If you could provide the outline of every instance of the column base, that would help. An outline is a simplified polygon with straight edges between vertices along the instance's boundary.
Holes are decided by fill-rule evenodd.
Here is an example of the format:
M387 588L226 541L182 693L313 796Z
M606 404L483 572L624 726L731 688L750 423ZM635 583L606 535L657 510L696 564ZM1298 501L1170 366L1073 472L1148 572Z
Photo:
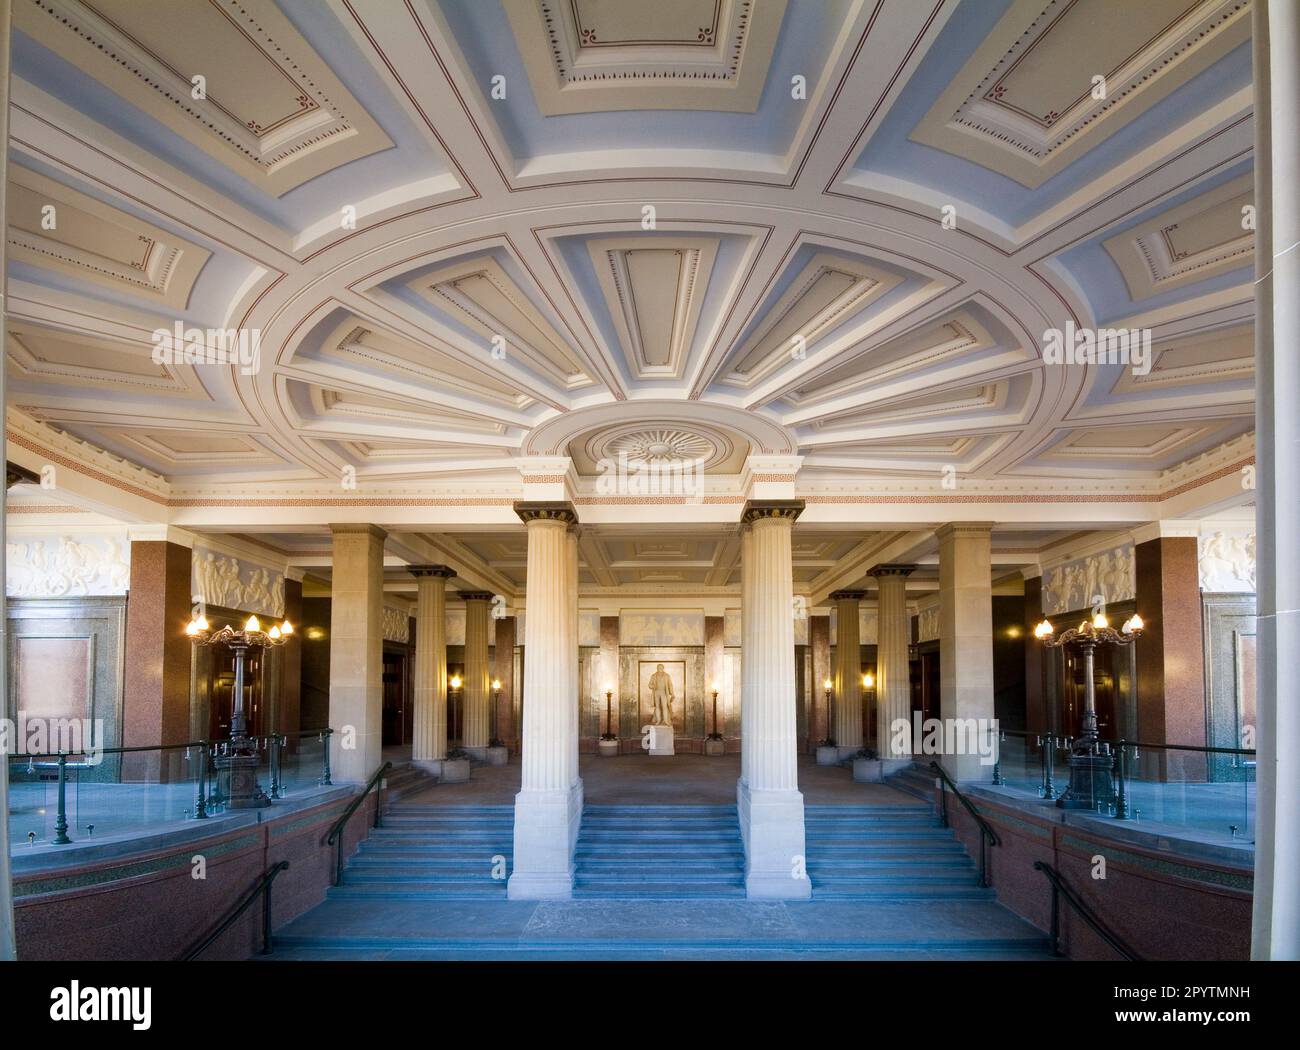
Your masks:
M797 790L752 790L743 779L737 782L737 802L739 822L746 855L746 896L751 899L786 900L807 899L811 897L811 883L806 871L804 805L802 793Z
M574 873L573 856L581 821L583 802L582 782L580 778L571 789L556 791L521 791L516 796L514 826L514 867L507 884L507 898L517 900L559 900L572 898Z

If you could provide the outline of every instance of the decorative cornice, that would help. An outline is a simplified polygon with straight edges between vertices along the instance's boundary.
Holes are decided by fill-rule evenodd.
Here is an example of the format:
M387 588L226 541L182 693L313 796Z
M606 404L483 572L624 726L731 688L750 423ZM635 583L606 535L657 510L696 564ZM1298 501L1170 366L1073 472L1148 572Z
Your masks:
M781 500L747 500L740 515L742 523L751 524L758 520L768 518L788 520L792 523L801 515L807 503L801 499Z
M578 524L578 516L574 505L567 501L517 501L513 503L513 510L526 525L536 521L556 521L569 525Z
M409 565L406 570L415 577L432 577L451 578L457 575L457 571L444 564L423 564L421 565Z

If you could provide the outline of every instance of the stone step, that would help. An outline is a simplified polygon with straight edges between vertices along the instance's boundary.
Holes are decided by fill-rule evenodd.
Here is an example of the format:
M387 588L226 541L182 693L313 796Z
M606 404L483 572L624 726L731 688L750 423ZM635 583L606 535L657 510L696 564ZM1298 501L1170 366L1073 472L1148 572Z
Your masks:
M575 881L574 898L647 899L657 899L662 900L731 897L744 898L746 893L743 881L732 885L710 884L697 887L676 882L644 883L631 888L618 883L592 883L584 881Z

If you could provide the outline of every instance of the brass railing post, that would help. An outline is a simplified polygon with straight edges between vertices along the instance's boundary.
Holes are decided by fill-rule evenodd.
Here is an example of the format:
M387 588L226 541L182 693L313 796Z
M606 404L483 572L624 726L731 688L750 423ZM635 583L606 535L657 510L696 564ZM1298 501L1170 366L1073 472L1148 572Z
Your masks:
M68 823L66 809L66 795L67 757L65 752L59 751L58 759L57 811L55 829L55 835L52 840L52 844L70 844L72 840L68 837Z

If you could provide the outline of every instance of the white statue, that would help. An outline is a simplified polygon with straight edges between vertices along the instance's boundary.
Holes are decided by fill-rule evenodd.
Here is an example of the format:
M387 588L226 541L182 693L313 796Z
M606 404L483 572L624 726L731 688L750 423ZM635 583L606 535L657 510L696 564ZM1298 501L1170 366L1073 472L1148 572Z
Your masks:
M654 706L653 725L672 725L672 704L675 697L671 676L666 673L663 664L658 664L656 672L651 675L648 681L647 686L650 691Z

